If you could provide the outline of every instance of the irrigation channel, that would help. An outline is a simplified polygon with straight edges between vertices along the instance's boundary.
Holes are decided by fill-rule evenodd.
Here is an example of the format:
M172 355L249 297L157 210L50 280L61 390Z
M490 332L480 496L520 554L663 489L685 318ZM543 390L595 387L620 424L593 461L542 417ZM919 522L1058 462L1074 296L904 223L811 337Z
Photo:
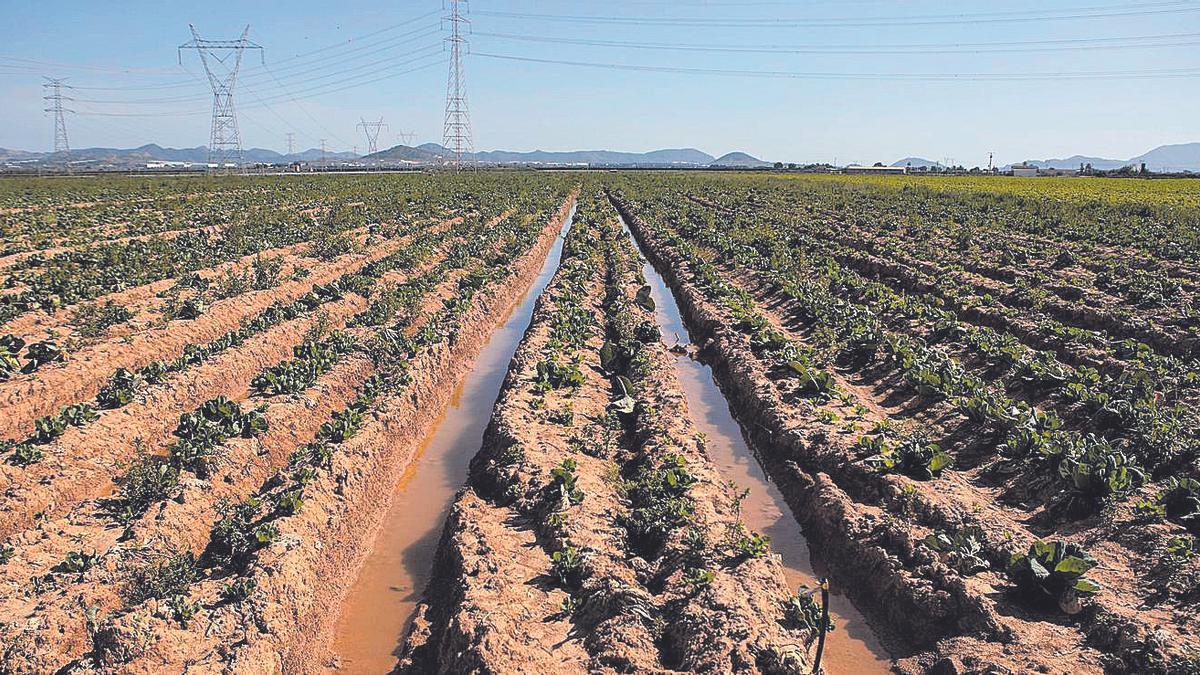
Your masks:
M338 621L333 648L342 672L365 673L391 672L421 596L432 573L432 567L447 512L467 475L470 461L479 450L485 430L511 360L531 320L536 301L558 268L565 236L571 226L575 210L574 206L535 280L513 307L480 353L470 371L454 393L449 408L438 418L398 485L390 507L370 553L360 569L354 587L346 597Z
M787 581L794 590L803 584L814 588L818 583L820 560L814 558L801 529L776 485L772 483L748 446L710 367L689 355L689 350L676 356L675 366L694 424L706 435L705 448L724 479L750 491L742 505L742 514L747 527L770 536L772 550L781 556ZM831 589L830 616L837 628L828 635L822 669L832 673L889 673L891 658L863 616L834 584ZM643 260L643 273L652 290L657 321L668 346L676 339L685 347L691 342L677 303L665 281L646 258L637 239L626 227L627 233Z

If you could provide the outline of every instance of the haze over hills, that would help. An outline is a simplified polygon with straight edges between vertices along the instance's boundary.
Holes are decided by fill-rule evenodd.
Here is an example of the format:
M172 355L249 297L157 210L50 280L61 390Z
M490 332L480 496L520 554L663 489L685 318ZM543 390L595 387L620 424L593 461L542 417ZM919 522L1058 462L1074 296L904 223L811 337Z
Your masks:
M730 152L712 161L709 166L730 167L748 167L752 168L759 167L771 166L771 163L756 158L746 153L740 152Z
M768 164L744 153L729 153L718 160L709 154L693 148L658 150L642 153L612 151L608 150L547 151L539 150L524 152L498 150L478 152L467 157L486 164L564 165L643 166L668 167L672 166L691 167L703 167L715 165L730 166L759 166ZM401 145L367 156L366 160L430 162L451 156L450 150L436 143L427 143L414 148Z
M927 167L934 168L938 168L942 167L942 163L918 157L907 157L892 163L891 166L896 167L900 167L907 166L913 168Z
M725 166L753 168L770 166L771 163L742 152L733 152L717 157L693 148L655 150L642 153L604 150L550 151L535 150L526 152L495 150L475 153L473 159L484 164L515 165L693 168ZM87 148L72 150L68 159L53 153L0 149L0 163L19 168L23 166L61 166L65 161L103 168L134 169L153 162L179 162L203 165L207 160L207 148L203 146L188 148L167 148L152 143L135 148ZM366 163L433 165L443 163L453 153L437 143L427 143L414 147L398 145L365 157L349 152L326 152L313 148L288 155L264 148L251 148L244 151L244 160L249 163L284 164L295 162L343 161L355 160ZM1200 172L1200 142L1161 146L1129 159L1113 159L1088 155L1075 155L1065 158L1029 159L1025 163L1042 168L1072 169L1086 163L1099 170L1112 170L1143 163L1153 172ZM917 156L911 156L893 162L890 166L941 167L942 163Z
M1160 146L1145 153L1125 160L1079 155L1069 157L1040 160L1026 160L1026 164L1044 168L1074 169L1083 164L1089 164L1096 170L1113 170L1128 166L1139 166L1144 162L1149 170L1157 172L1176 172L1185 171L1200 172L1200 143L1186 143Z
M601 150L520 152L499 150L474 153L473 160L486 164L581 166L682 167L733 166L756 167L770 164L744 153L736 152L727 154L718 159L707 153L691 148L658 150L642 153ZM66 159L73 163L84 163L132 169L151 162L178 162L201 164L207 162L207 149L204 145L192 148L166 148L153 143L134 148L87 148L72 150L68 159L56 154L0 149L0 163L59 165ZM441 164L453 153L437 143L428 143L414 147L399 145L365 157L346 152L323 152L316 148L288 155L261 148L248 148L242 153L246 163L286 164L296 162L341 161L355 160L367 163Z
M1083 155L1074 155L1066 158L1034 159L1025 160L1025 164L1042 168L1076 169L1086 163L1098 170L1115 170L1127 166L1139 166L1144 162L1149 170L1157 172L1200 172L1200 143L1187 143L1161 146L1140 155L1125 160ZM941 163L919 157L913 156L894 161L890 166L931 167L942 167Z

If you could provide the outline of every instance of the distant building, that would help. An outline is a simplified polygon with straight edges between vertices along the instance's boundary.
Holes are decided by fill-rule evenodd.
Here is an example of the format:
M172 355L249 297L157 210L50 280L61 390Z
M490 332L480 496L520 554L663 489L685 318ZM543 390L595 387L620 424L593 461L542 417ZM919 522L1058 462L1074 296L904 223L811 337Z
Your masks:
M1011 171L1013 176L1020 177L1057 176L1075 176L1079 174L1079 170L1075 169L1060 169L1052 167L1046 168L1040 168L1031 164L1022 163L1011 165Z
M1049 168L1040 170L1037 175L1044 176L1075 176L1079 174L1078 169L1059 169L1051 167Z
M846 174L907 174L907 167L903 166L894 167L892 166L862 166L852 165L844 168L843 172Z
M1011 170L1013 176L1022 177L1037 177L1039 169L1034 165L1021 163L1012 165Z

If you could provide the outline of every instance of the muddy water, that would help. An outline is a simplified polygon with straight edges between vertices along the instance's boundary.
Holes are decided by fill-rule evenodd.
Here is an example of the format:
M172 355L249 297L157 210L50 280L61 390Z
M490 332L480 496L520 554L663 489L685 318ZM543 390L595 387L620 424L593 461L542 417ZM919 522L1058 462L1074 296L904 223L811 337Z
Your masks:
M482 438L510 362L531 319L536 300L557 269L565 233L573 220L568 217L538 276L522 298L515 303L499 329L494 332L461 385L455 390L449 408L438 418L397 487L392 504L370 554L360 570L355 584L342 605L333 646L342 673L388 673L394 666L403 637L407 631L422 592L430 576L446 513L466 476L471 458L480 450Z
M816 586L821 562L813 556L798 524L777 487L768 478L747 444L709 367L685 355L676 356L676 371L686 397L690 413L698 429L707 435L706 449L723 478L751 491L742 504L743 519L749 529L770 535L772 549L781 556L789 586L795 589L802 585ZM831 590L830 614L837 629L828 634L821 668L830 673L890 673L890 657L862 615L834 584ZM676 302L665 282L649 262L644 262L643 272L652 290L657 317L666 345L689 344L689 337ZM635 247L640 248L635 238L630 235Z

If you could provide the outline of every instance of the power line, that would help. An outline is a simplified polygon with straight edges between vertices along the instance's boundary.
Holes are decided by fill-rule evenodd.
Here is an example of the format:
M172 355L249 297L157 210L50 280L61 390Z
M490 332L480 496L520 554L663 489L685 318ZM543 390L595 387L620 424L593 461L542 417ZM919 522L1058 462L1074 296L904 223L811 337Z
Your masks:
M478 15L499 18L577 23L728 28L751 27L875 27L1034 22L1175 14L1200 11L1200 6L1192 0L1173 1L1132 5L1126 4L1075 8L1064 10L1055 9L940 15L817 18L801 19L778 18L764 19L661 17L637 17L547 14L481 10Z
M63 107L63 100L71 101L70 97L63 96L62 91L63 87L71 88L65 84L66 78L57 78L43 77L47 81L42 86L50 93L42 98L51 102L50 107L43 110L54 114L54 153L64 153L64 160L70 151L64 112L73 112Z
M719 69L667 66L636 65L547 59L488 53L474 53L477 57L514 61L617 70L690 74L799 79L959 81L975 80L990 81L1066 80L1077 79L1163 79L1200 77L1200 67L1173 69L1110 71L1083 71L1048 73L878 73L805 72L737 69Z
M451 35L445 39L451 50L451 62L448 76L443 136L443 146L453 151L453 166L456 171L460 170L463 157L465 153L473 157L473 143L462 56L468 45L464 32L469 26L469 21L460 10L460 5L466 5L468 0L450 0L450 14L446 19L450 23Z
M440 11L436 10L397 23L360 36L349 38L343 41L284 58L275 63L286 64L310 55L354 45L352 49L345 49L344 54L379 45L407 35L403 34L376 43L357 47L356 42L438 15ZM40 66L55 66L60 68L94 70L119 74L136 75L171 72L165 69L149 68L114 68L100 67L83 64L61 64L9 56L0 55L0 60L12 60L31 63ZM189 80L179 80L164 83L115 87L83 86L75 87L82 90L109 91L146 91L188 87L193 86ZM418 28L414 32L437 28L438 24L434 23L429 26ZM328 61L323 58L312 63Z
M368 155L375 154L378 150L377 143L380 131L389 127L380 116L378 121L367 122L364 118L360 118L360 122L356 127L362 130L367 140L368 151Z
M209 163L223 168L231 160L240 165L242 161L242 148L234 105L233 95L244 52L248 49L258 49L262 55L262 47L248 40L249 24L237 40L209 40L201 38L193 25L189 24L194 40L179 46L179 60L182 65L182 49L191 49L197 51L207 74L213 93L213 109L210 142L208 149ZM233 63L223 72L215 72L211 59L223 65L231 57Z
M865 47L845 44L815 45L790 45L768 44L741 45L682 43L659 43L639 41L603 40L503 33L475 32L472 35L518 41L649 50L727 53L892 55L915 54L988 53L1011 53L1114 49L1141 49L1195 46L1200 45L1200 33L1184 33L1171 35L1008 42L942 44L874 45ZM1163 40L1175 40L1172 42L1156 42Z

